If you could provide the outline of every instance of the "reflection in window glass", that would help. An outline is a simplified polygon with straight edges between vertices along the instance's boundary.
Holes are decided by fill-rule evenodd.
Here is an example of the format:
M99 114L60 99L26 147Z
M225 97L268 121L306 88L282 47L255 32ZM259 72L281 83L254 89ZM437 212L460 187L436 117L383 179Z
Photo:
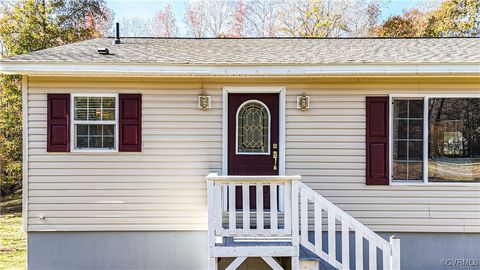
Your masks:
M243 105L239 110L237 116L237 148L239 153L268 153L269 149L269 116L268 109L260 103L255 101L251 101Z
M394 101L393 130L393 180L423 180L423 100L413 100L399 99Z
M429 122L429 158L428 173L429 181L434 182L480 182L480 98L431 98L429 102L429 108L428 112Z
M75 116L75 120L88 121L115 120L115 97L75 97L74 102Z

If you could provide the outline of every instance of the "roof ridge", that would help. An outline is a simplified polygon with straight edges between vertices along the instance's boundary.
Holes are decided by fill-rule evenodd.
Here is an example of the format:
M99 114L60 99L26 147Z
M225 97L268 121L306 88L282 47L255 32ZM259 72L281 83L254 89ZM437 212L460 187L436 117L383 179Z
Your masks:
M480 42L480 37L198 37L150 37L146 36L136 37L128 36L130 37L125 37L121 36L120 38L131 39L155 39L176 40L174 39L183 40L265 40L328 40L386 40L390 39L395 40L399 40L432 39L479 39ZM116 37L110 36L105 37L99 37L106 39L113 39Z

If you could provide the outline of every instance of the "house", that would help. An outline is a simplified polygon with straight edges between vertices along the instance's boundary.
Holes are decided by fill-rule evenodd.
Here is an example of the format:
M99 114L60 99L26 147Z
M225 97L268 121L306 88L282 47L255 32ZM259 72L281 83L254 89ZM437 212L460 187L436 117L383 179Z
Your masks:
M468 269L480 263L480 42L478 38L435 38L389 39L363 38L317 39L211 39L99 38L3 59L0 63L1 73L22 75L24 131L24 227L28 234L28 269L236 269L405 269Z

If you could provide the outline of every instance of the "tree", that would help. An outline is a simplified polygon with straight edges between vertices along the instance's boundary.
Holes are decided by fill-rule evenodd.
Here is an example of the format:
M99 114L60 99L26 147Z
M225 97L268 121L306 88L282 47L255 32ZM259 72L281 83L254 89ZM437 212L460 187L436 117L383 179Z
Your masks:
M120 35L126 37L147 37L152 35L153 29L153 21L151 18L135 17L121 17L118 21L120 25Z
M373 31L377 36L382 37L421 37L425 35L425 30L427 26L428 22L428 15L415 8L409 10L405 10L402 15L394 16L389 17L388 19L379 26L375 27Z
M0 179L1 189L0 193L4 195L10 195L21 189L22 169L22 104L20 80L15 76L0 76L0 88L1 92L0 97Z
M171 4L167 4L161 10L157 11L153 18L152 31L153 36L164 37L175 37L178 33L178 27L176 24L176 19L173 13Z
M406 11L401 15L390 17L379 26L374 27L374 31L378 36L385 37L451 37L480 36L480 1L476 0L446 0L439 5L422 12L418 7Z
M428 24L425 30L425 34L428 36L443 37L465 37L467 36L476 37L480 36L480 0L447 0L442 3L438 9L434 10L428 20Z
M198 1L193 1L186 2L185 20L189 33L195 37L220 37L229 35L229 31L228 27L231 22L233 11L231 2L224 0L215 0L209 1L202 0Z
M234 12L232 15L232 20L231 25L228 36L231 37L237 37L235 38L243 37L245 33L245 11L246 13L245 6L243 0L237 0L235 3Z
M369 2L360 0L358 1L353 1L352 4L348 5L344 8L343 16L345 17L344 21L346 22L346 31L345 35L355 37L364 36L372 36L375 34L370 30L378 23L379 17L386 2L379 0L369 1Z
M245 24L247 35L259 37L274 37L280 35L280 9L282 2L271 0L272 1L255 0L251 0L246 3L245 18Z
M198 1L196 2L185 2L185 21L187 28L187 34L197 38L205 37L207 35L206 30L205 14L204 1Z
M0 17L0 37L4 47L3 56L12 56L38 50L99 36L109 24L113 15L107 7L104 0L53 0L49 1L33 0L20 0L15 2L2 2ZM1 189L2 195L9 195L19 190L21 186L22 172L21 166L22 158L21 82L19 76L0 76L0 158L1 166L0 171Z
M291 2L288 8L284 10L282 14L283 30L287 35L302 37L329 37L336 36L333 33L337 27L344 30L346 29L346 25L340 13L332 8L331 8L329 0L328 2L313 0L307 1L297 1Z
M21 0L9 5L4 5L0 19L0 35L3 40L7 55L12 56L17 54L26 53L37 50L65 44L98 36L100 35L108 21L113 17L104 0L72 0L68 1L58 0L45 1L37 0Z
M369 24L377 19L383 2L383 0L305 0L290 2L281 12L282 29L285 35L289 36L312 37L334 37L357 36L365 36L368 32Z

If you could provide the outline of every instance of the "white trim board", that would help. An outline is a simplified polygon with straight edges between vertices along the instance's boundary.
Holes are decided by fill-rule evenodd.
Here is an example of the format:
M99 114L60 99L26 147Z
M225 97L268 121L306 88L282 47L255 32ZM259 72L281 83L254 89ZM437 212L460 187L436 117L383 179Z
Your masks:
M29 206L28 197L28 187L29 183L28 179L29 173L28 166L29 168L29 150L28 143L29 145L28 135L29 131L28 124L28 76L24 75L22 78L22 128L23 126L22 135L23 150L22 157L22 175L23 173L22 182L22 216L23 230L26 232L28 229L28 204Z
M429 64L336 64L314 65L242 65L238 64L226 65L209 65L177 64L173 65L163 64L148 64L122 63L110 64L100 63L96 64L88 63L45 63L35 62L31 63L19 62L2 62L0 66L0 73L9 74L34 75L74 75L103 76L107 75L114 76L186 76L236 76L240 75L259 76L311 76L334 75L407 75L411 76L420 75L456 75L463 76L480 75L479 63L451 63Z

